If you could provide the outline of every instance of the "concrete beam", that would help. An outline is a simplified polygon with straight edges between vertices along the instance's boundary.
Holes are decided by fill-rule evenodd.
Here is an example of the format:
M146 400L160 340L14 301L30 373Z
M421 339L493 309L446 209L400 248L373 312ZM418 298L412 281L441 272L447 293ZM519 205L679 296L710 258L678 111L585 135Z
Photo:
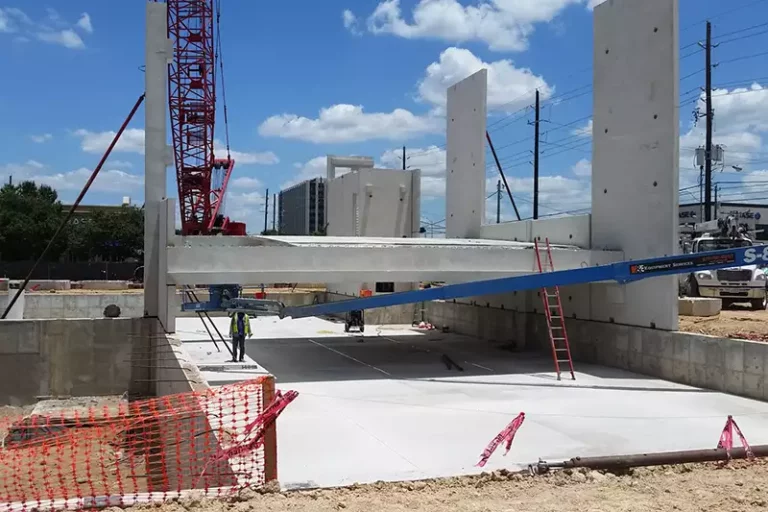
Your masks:
M535 254L530 246L498 246L468 247L446 246L379 246L299 247L279 246L245 247L169 247L167 251L168 282L176 285L244 283L305 282L366 282L377 281L414 282L424 280L437 280L449 282L464 282L528 274L535 271ZM593 251L574 249L552 248L555 269L563 270L623 261L623 253L615 251Z

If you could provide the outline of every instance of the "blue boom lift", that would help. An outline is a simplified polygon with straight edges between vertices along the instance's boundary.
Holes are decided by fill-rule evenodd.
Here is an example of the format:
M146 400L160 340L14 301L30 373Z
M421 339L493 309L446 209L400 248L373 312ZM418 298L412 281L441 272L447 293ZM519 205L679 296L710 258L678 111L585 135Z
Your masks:
M444 300L533 289L607 281L626 283L654 277L755 264L768 266L768 244L707 252L622 262L606 265L525 275L449 285L418 290L302 306L287 307L278 301L242 298L240 285L216 285L209 288L210 296L208 302L190 302L182 305L182 310L202 312L221 311L233 312L242 311L252 315L270 315L297 318L362 311L366 309L435 300Z

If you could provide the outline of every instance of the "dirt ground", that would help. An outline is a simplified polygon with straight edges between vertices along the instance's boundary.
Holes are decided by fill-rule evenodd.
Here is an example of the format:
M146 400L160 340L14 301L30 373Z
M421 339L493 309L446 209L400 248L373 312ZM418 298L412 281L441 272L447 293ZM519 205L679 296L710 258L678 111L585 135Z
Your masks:
M751 311L746 308L740 308L734 305L733 309L723 310L718 316L710 317L699 317L681 316L679 330L687 332L705 334L717 336L768 342L768 311Z
M347 511L352 512L402 512L443 511L469 512L512 511L558 512L576 510L586 512L668 512L689 512L709 510L741 512L763 510L768 506L768 465L762 461L751 463L738 461L723 469L712 464L638 469L621 476L593 471L570 471L535 477L497 473L476 477L454 478L436 481L369 485L343 489L259 494L248 492L237 500L223 501L188 499L151 508L164 512L202 511L210 512L243 512L257 510L303 512Z

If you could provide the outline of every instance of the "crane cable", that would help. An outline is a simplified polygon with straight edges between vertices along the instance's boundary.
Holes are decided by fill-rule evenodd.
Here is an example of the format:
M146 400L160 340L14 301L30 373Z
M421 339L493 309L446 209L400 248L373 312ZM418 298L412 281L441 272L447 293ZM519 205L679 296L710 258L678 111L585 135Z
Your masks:
M220 15L221 17L221 1L217 0L216 5L216 31L215 60L219 61L220 72L221 88L223 108L225 131L225 139L227 154L227 161L231 160L230 144L228 122L228 114L226 98L224 75L224 67L222 55L221 44Z

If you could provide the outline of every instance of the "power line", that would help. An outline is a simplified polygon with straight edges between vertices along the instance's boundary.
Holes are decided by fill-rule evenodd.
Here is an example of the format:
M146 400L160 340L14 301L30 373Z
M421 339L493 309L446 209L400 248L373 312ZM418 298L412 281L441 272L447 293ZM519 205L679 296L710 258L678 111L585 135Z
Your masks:
M733 8L708 17L699 21L689 24L679 30L682 31L686 31L696 26L711 20L724 17L725 16L754 5L765 2L767 0L755 0L755 1Z
M768 26L768 22L759 24L734 30L733 31L718 35L713 38L715 40L733 35L738 34L759 28ZM725 42L720 42L717 44L722 44Z
M764 30L759 32L740 36L725 40L726 41L721 41L716 44L720 45L727 44L732 42L741 40L746 39L768 33L768 30Z
M766 52L762 52L754 54L738 57L719 62L718 65L719 65L745 60L762 56L767 55L768 55L768 51L764 51Z

